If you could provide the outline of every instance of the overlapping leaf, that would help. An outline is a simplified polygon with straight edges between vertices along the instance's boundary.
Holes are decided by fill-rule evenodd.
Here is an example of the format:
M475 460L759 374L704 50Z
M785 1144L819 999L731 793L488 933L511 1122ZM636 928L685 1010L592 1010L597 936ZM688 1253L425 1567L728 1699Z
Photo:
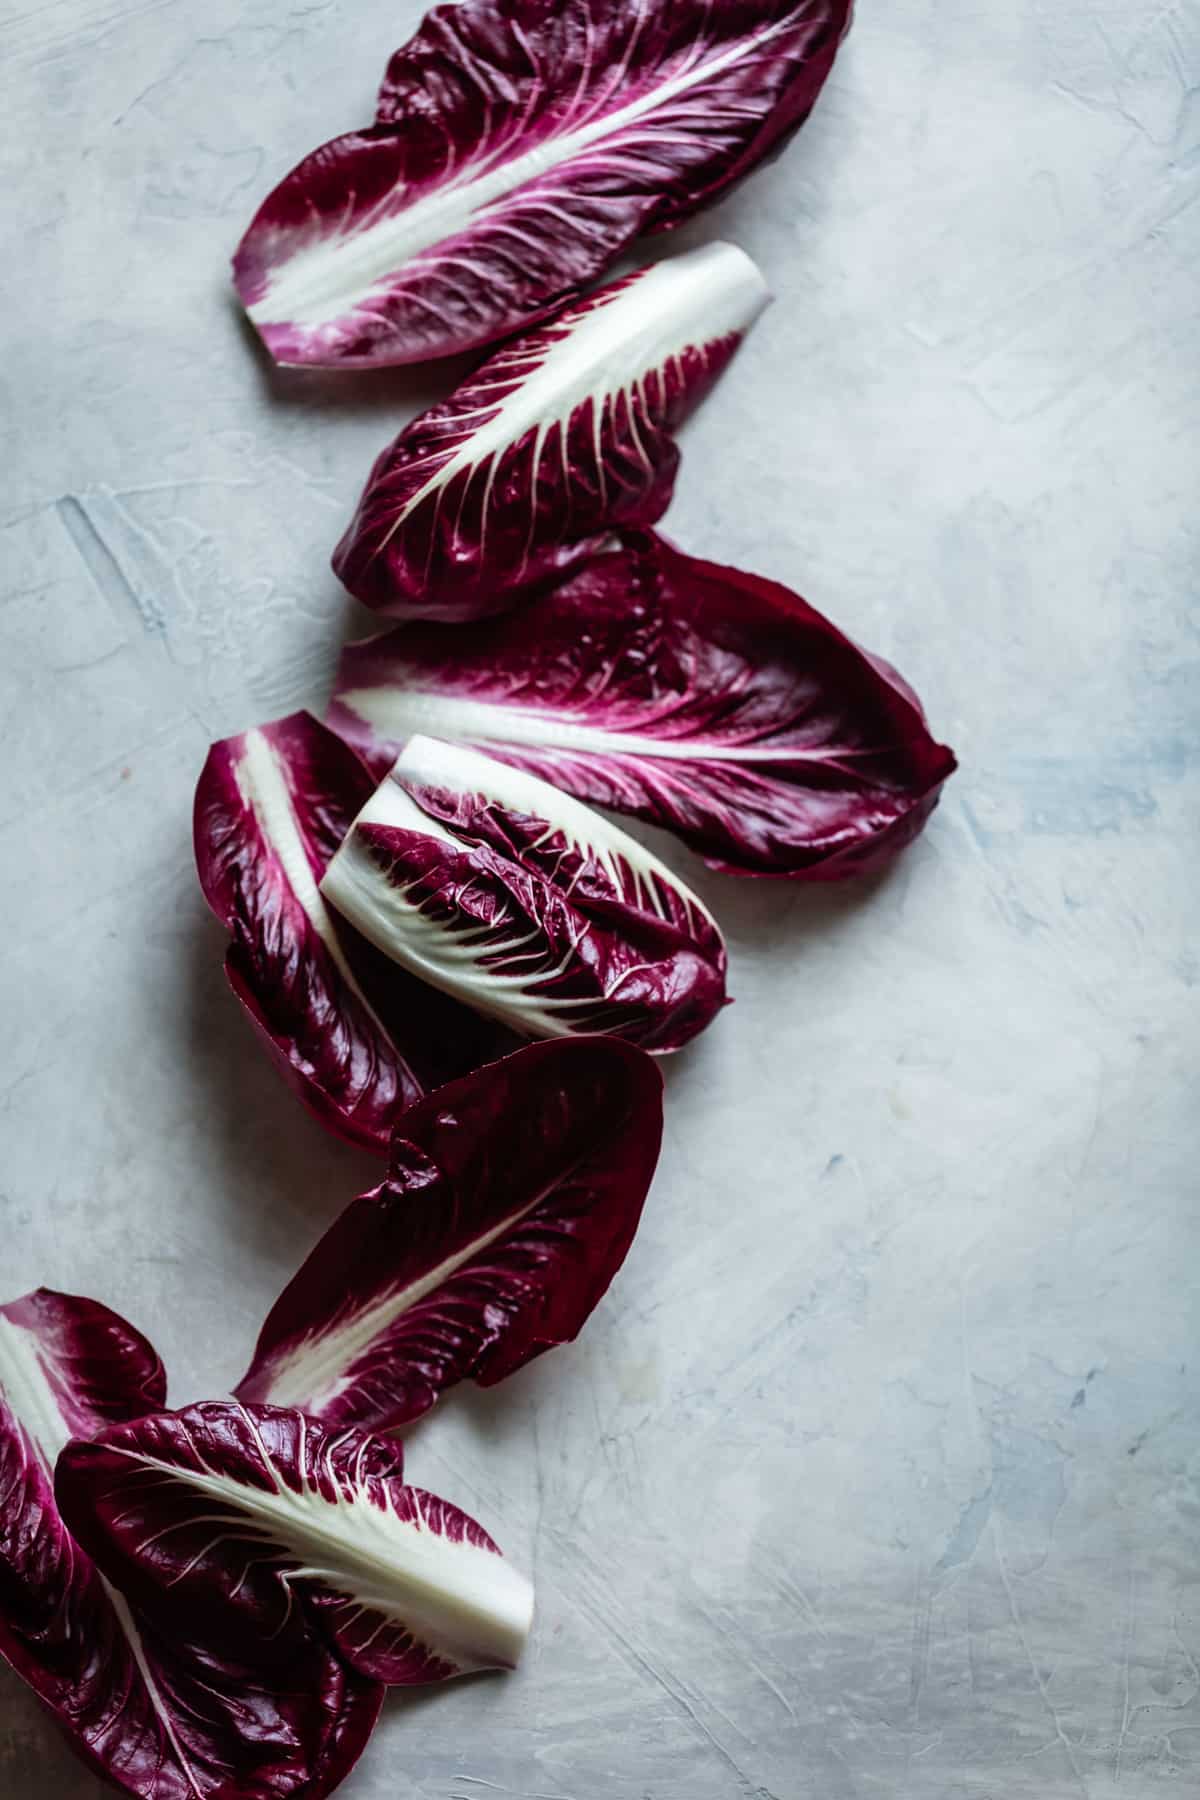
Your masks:
M789 137L808 114L825 79L849 17L849 0L554 0L467 0L436 8L388 67L374 126L332 140L301 162L262 203L239 247L233 266L238 294L273 356L280 362L360 365L413 362L488 343L546 316L580 293L641 232L675 226L738 180Z
M233 935L225 967L232 986L288 1079L320 1120L350 1140L383 1153L397 1112L440 1080L482 1061L504 1046L494 1033L482 1032L476 1018L391 966L330 912L319 892L320 877L375 784L354 752L307 713L298 713L212 746L195 797L195 851L201 886L212 909Z
M678 461L673 432L706 392L767 300L765 285L749 258L729 244L713 244L663 262L601 289L538 330L497 352L444 402L412 422L378 459L334 560L334 569L355 596L386 614L450 620L483 616L570 566L594 535L616 525L652 524L671 498Z
M0 1651L46 1705L81 1758L119 1790L149 1800L284 1800L291 1795L318 1800L336 1787L362 1750L378 1712L381 1689L353 1673L316 1638L299 1645L266 1683L235 1652L224 1655L192 1637L176 1618L161 1630L104 1578L70 1533L55 1502L52 1471L60 1451L72 1436L89 1436L165 1404L165 1376L151 1345L123 1320L95 1302L42 1289L0 1308Z
M536 777L468 750L419 737L412 740L358 818L323 878L322 892L369 940L411 972L528 1038L608 1032L656 1052L677 1049L706 1026L725 1002L725 950L719 931L703 903L658 859L608 821Z
M479 1525L449 1503L403 1483L400 1445L344 1428L332 1430L294 1410L223 1402L154 1414L63 1450L55 1482L59 1504L70 1528L101 1568L166 1628L183 1617L202 1638L266 1670L283 1666L319 1632L361 1678L398 1684L438 1681L469 1670L515 1664L530 1626L533 1592Z
M296 1406L330 1425L393 1430L424 1413L448 1386L467 1378L492 1386L549 1347L575 1337L625 1258L657 1160L662 1126L662 1081L649 1057L611 1038L534 1044L412 1106L401 1121L386 1182L349 1205L302 1265L265 1321L250 1369L235 1392L243 1401Z
M670 827L716 866L733 873L827 880L880 867L919 833L955 763L952 752L932 737L917 698L893 669L864 652L803 600L779 584L683 554L655 535L633 533L615 550L593 555L567 580L508 616L479 624L468 637L437 625L416 625L348 647L342 658L331 722L382 773L410 734L428 732L484 749L582 799Z

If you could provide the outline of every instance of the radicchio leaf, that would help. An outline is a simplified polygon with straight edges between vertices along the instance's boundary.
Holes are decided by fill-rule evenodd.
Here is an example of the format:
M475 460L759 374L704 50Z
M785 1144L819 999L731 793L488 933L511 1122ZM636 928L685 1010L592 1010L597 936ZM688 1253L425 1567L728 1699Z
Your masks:
M767 291L755 265L736 247L718 242L686 253L611 283L528 336L499 350L445 402L420 416L380 456L333 562L335 571L355 597L385 613L414 618L463 619L505 609L518 587L524 592L567 568L586 549L586 540L614 525L648 525L660 517L671 498L679 457L672 434L710 387L765 304Z
M320 894L319 879L375 783L355 753L309 714L301 712L217 743L211 748L195 794L195 857L206 900L234 937L226 958L227 978L289 1081L321 1121L350 1141L384 1154L396 1114L428 1089L506 1048L494 1033L482 1033L477 1019L390 965L329 912Z
M864 652L796 594L775 582L685 555L654 534L630 533L617 550L594 555L561 585L513 613L462 634L438 625L415 625L346 648L330 721L382 773L411 733L430 732L477 746L584 799L673 829L714 867L735 874L829 880L877 869L919 834L956 762L951 751L931 737L917 696L888 665Z
M223 1656L195 1643L175 1618L169 1631L160 1631L105 1579L68 1531L55 1502L52 1471L59 1452L72 1436L88 1436L165 1404L163 1367L145 1339L117 1315L93 1301L42 1289L0 1308L0 1651L46 1705L83 1761L123 1792L150 1800L284 1800L287 1795L317 1800L337 1786L363 1749L379 1710L381 1688L351 1672L315 1637L280 1667L269 1684L245 1667L239 1655Z
M388 67L374 126L331 140L301 162L261 204L233 261L236 289L271 354L280 362L357 366L413 362L490 343L545 316L581 293L640 232L671 228L710 202L786 141L807 116L826 77L850 14L849 0L469 0L436 8Z
M63 1517L99 1566L159 1621L186 1619L210 1640L270 1668L318 1630L361 1677L397 1684L433 1682L472 1670L515 1665L532 1620L532 1590L478 1524L450 1504L403 1483L400 1445L353 1430L328 1428L298 1411L225 1402L197 1405L116 1428L97 1440L69 1444L59 1459L56 1486Z
M331 1425L392 1431L424 1413L447 1387L466 1378L492 1386L545 1350L575 1337L625 1259L656 1164L662 1131L662 1082L650 1057L609 1037L535 1044L446 1087L408 1110L399 1126L387 1181L346 1208L285 1289L264 1324L249 1371L235 1391L243 1401L295 1406Z
M702 902L657 858L613 824L538 778L472 751L416 736L358 816L323 878L322 893L370 940L412 973L530 1038L607 1032L659 1053L677 1049L706 1026L725 1001L725 949L718 928Z

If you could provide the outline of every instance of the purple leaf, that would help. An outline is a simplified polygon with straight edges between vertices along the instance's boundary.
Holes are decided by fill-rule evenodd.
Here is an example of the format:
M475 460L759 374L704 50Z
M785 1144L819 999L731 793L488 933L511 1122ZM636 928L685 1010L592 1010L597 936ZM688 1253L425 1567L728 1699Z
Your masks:
M210 751L195 794L195 851L201 886L211 908L234 938L225 960L228 979L290 1083L322 1122L349 1140L384 1154L396 1114L429 1088L507 1047L494 1033L482 1032L477 1019L395 968L331 915L320 895L319 881L352 821L373 792L374 782L354 752L305 712L219 742Z
M603 817L535 777L472 751L416 736L359 815L321 882L323 896L381 950L422 979L527 1037L541 1038L607 1032L659 1053L677 1049L706 1026L725 1002L725 948L708 909L658 858Z
M277 1800L293 1795L318 1800L337 1786L363 1749L378 1713L381 1689L351 1672L315 1638L265 1682L240 1662L194 1642L178 1622L161 1632L103 1577L71 1536L55 1503L52 1471L61 1448L74 1436L87 1437L165 1404L165 1376L147 1340L116 1315L95 1302L42 1289L0 1308L0 1650L54 1716L82 1761L123 1792L153 1800Z
M356 366L413 362L485 345L545 317L585 289L641 232L671 228L710 202L786 141L812 109L849 20L849 0L470 0L436 8L388 67L374 125L325 143L289 174L259 208L234 258L235 285L248 313L276 361Z
M515 1665L531 1623L532 1591L478 1524L450 1504L403 1483L400 1445L348 1429L331 1430L295 1410L232 1403L205 1403L115 1428L98 1440L72 1442L59 1458L56 1486L63 1517L99 1566L159 1622L179 1622L264 1668L274 1669L320 1632L359 1675L388 1683L429 1682L477 1669Z
M574 1338L606 1290L629 1249L656 1164L662 1131L662 1083L651 1058L612 1039L599 1037L532 1045L414 1105L401 1121L387 1181L347 1207L302 1265L266 1319L249 1371L235 1392L242 1401L297 1406L328 1424L391 1431L426 1412L446 1388L466 1378L491 1386L552 1346Z
M355 597L387 614L451 621L505 609L516 594L561 573L587 549L587 540L615 525L651 524L661 516L671 498L679 456L672 434L706 393L767 301L766 285L750 260L732 245L715 243L637 272L598 291L534 332L497 352L443 403L417 418L380 456L333 562L335 571Z
M892 668L861 650L807 603L782 585L685 555L654 534L629 534L616 551L595 554L564 583L511 614L463 633L438 625L416 625L351 646L344 651L330 721L382 774L411 733L430 732L484 749L580 798L673 829L714 867L738 874L830 880L879 868L920 832L956 759L930 735L918 699Z

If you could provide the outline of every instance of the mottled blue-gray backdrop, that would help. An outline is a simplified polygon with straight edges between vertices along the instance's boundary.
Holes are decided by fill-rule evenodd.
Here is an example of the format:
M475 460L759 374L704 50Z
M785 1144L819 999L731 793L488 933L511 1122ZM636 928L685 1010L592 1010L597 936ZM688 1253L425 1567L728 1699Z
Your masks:
M963 764L925 838L886 881L830 894L696 877L730 932L736 1005L670 1072L666 1154L638 1244L584 1338L486 1398L460 1391L412 1438L413 1475L473 1510L539 1584L537 1631L522 1672L392 1705L346 1800L1147 1800L1200 1782L1200 1447L1196 1436L1197 516L1200 26L1193 6L1026 0L1002 7L866 0L815 117L788 153L685 236L730 235L762 261L778 299L691 427L669 529L689 548L787 580L909 675ZM412 0L11 0L4 14L1 700L5 757L0 799L4 1295L43 1282L103 1297L153 1334L181 1400L215 1394L238 1374L266 1305L319 1230L374 1169L307 1121L263 1060L220 977L221 935L204 914L189 864L190 791L209 739L324 696L339 637L362 626L326 566L371 457L437 384L421 377L270 376L228 300L225 262L256 199L303 151L367 118L383 59L419 17ZM98 1800L14 1678L0 1677L0 1792L14 1800Z

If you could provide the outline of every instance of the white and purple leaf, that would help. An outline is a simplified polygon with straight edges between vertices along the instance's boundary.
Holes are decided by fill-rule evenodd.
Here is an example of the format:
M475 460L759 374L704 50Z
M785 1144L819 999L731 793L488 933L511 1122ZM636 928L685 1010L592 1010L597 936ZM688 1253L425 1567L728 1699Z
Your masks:
M530 334L496 352L444 402L414 420L379 457L334 559L334 570L356 598L384 613L406 618L465 619L503 610L516 596L564 572L598 535L614 527L652 524L671 499L679 457L673 434L716 379L769 296L751 259L731 244L717 243L684 253L607 285Z
M610 1037L533 1044L413 1105L400 1123L386 1182L349 1205L307 1258L266 1319L250 1368L235 1392L242 1401L298 1407L329 1425L393 1431L427 1411L447 1388L464 1379L492 1386L547 1349L575 1337L620 1268L636 1230L658 1156L662 1127L662 1081L650 1057Z
M217 743L210 750L195 796L194 833L197 868L207 903L233 936L226 958L226 975L284 1074L322 1123L354 1142L383 1154L397 1113L428 1089L506 1048L495 1034L481 1033L477 1018L397 970L330 913L318 889L321 878L356 815L374 791L374 782L354 751L303 711Z
M725 1003L725 946L708 908L660 860L611 822L535 776L466 748L413 737L352 826L321 882L323 896L378 948L410 972L525 1037L546 1038L606 1032L658 1053L677 1049L703 1029Z
M373 126L333 139L302 161L261 204L233 261L236 291L276 361L354 366L409 363L489 344L545 317L579 295L640 233L673 227L712 201L788 140L815 103L850 18L847 0L526 0L469 0L435 8L388 66Z
M70 1532L54 1499L53 1470L68 1440L87 1438L165 1405L163 1366L146 1340L115 1313L90 1300L41 1289L0 1308L0 1652L39 1697L81 1759L108 1783L140 1800L300 1800L319 1800L339 1784L367 1742L380 1706L381 1687L355 1674L315 1635L299 1645L266 1682L237 1653L220 1653L176 1617L162 1630L104 1577Z
M69 1526L100 1567L164 1627L183 1616L204 1639L266 1670L283 1665L318 1632L359 1677L388 1684L427 1683L479 1669L514 1666L532 1622L532 1589L475 1521L442 1499L404 1484L400 1444L346 1428L330 1428L294 1410L215 1401L145 1418L66 1448L59 1460L55 1491Z
M471 745L555 784L585 802L621 811L673 830L715 867L735 874L830 880L881 868L920 832L956 762L951 751L932 736L917 697L895 670L858 647L821 614L780 584L683 554L654 533L628 533L618 548L592 555L567 579L507 616L478 623L468 638L445 626L415 624L345 649L329 720L382 773L412 734L427 733Z

